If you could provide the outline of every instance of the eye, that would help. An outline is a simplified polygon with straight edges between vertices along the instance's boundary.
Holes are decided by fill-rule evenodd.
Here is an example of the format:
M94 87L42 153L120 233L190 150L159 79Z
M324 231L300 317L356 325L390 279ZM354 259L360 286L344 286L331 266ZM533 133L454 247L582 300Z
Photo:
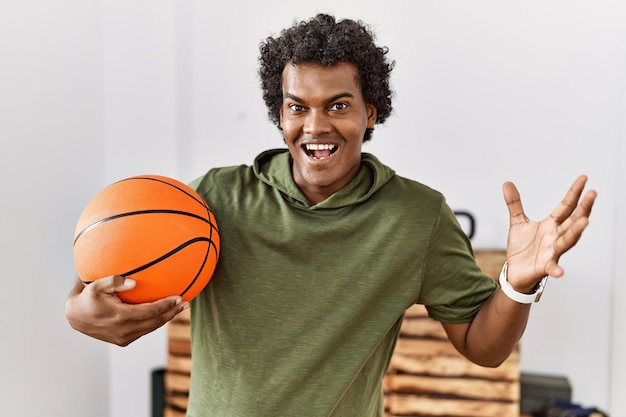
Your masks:
M296 104L290 104L288 105L289 109L293 112L301 112L305 111L305 109L302 105Z
M348 104L344 102L336 102L338 103L334 103L330 106L330 110L333 111L342 111L348 108Z

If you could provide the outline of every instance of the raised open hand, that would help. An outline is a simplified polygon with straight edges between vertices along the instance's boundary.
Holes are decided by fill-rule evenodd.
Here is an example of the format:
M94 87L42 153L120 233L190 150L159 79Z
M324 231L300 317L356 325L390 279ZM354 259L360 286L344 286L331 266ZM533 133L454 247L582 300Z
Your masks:
M560 256L574 246L589 223L589 218L597 193L593 190L587 191L581 200L582 193L587 181L587 176L581 175L574 182L563 199L548 217L539 222L532 221L525 215L518 190L513 183L508 182L503 185L504 198L510 214L510 226L507 243L508 281L518 292L531 293L537 282L545 276L561 277L564 271L558 263Z

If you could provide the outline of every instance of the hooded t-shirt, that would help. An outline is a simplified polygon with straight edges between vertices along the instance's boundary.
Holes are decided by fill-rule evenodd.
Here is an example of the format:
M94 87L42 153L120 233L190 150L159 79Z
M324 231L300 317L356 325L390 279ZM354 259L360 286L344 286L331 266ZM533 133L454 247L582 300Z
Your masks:
M291 174L292 160L287 150L270 150L259 155L252 165L213 169L192 183L214 212L220 232L221 254L213 278L191 305L192 367L188 417L378 417L384 415L381 382L394 349L405 310L415 303L425 304L432 318L451 323L469 322L498 285L482 273L474 259L470 243L441 194L417 182L399 176L372 155L363 153L360 171L350 183L319 204L311 205L296 185Z

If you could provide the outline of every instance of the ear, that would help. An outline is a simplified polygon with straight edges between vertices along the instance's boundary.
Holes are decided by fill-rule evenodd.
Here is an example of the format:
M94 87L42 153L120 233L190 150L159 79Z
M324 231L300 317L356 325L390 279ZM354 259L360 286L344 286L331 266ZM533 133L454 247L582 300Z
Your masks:
M376 122L377 118L377 110L376 108L373 104L369 103L367 105L367 128L372 128Z
M283 120L283 107L281 106L279 110L279 127L282 131L283 128L283 124L282 126Z

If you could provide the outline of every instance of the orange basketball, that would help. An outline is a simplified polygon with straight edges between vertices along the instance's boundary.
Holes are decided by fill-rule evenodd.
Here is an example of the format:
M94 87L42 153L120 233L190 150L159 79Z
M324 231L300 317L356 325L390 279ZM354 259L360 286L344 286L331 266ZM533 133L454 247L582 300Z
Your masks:
M190 187L172 178L153 175L143 175L124 179L106 187L89 202L77 222L74 239L74 260L78 275L85 285L105 276L119 275L136 280L137 286L131 290L117 293L122 300L129 303L140 303L153 301L171 295L180 295L185 300L191 300L204 288L211 278L218 260L220 249L219 232L215 218L207 203Z

